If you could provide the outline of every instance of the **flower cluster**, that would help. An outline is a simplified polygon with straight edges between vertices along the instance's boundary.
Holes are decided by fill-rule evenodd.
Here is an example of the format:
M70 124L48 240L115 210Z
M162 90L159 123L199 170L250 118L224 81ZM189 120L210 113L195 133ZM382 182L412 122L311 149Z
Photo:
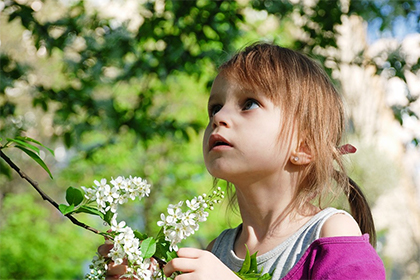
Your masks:
M103 279L105 278L105 273L107 269L107 264L110 260L116 265L122 264L125 259L127 266L127 270L125 274L121 276L130 279L139 279L144 280L161 279L161 272L156 268L156 264L149 258L144 258L140 249L141 242L135 235L133 230L123 221L118 223L116 219L117 215L116 213L111 220L111 230L113 235L115 235L113 239L113 247L110 251L107 258L100 255L95 256L90 267L90 273L85 278L90 280Z
M102 256L98 254L93 258L92 262L89 267L90 269L89 274L85 275L85 279L92 280L100 280L105 279L106 275L106 271L108 267L106 259Z
M91 211L88 207L89 213L101 216L112 228L105 234L113 243L113 247L106 257L99 255L95 256L90 267L90 273L86 275L85 279L105 280L108 263L112 262L116 265L127 264L126 273L120 277L131 279L151 280L166 279L161 270L157 266L157 260L166 262L176 256L174 251L178 250L177 244L197 231L199 227L198 223L208 220L208 210L212 210L214 205L221 202L224 197L224 193L219 187L209 195L204 194L185 202L188 208L186 212L182 212L183 200L175 205L169 205L166 216L162 213L158 225L162 227L161 233L155 238L131 229L124 221L117 222L117 206L131 200L150 195L150 185L147 181L137 177L126 178L119 176L108 184L106 179L95 180L92 188L81 187L84 191L84 202L76 209L80 209L87 204L96 202L98 211Z
M220 203L224 197L224 193L219 186L211 195L207 196L206 194L193 198L191 201L187 200L186 204L189 209L185 212L182 211L183 200L175 205L170 204L167 209L168 215L162 213L160 221L157 222L158 226L163 227L163 232L165 236L165 240L170 242L170 250L178 251L178 247L177 244L192 234L200 228L198 222L206 221L209 214L206 210L213 210L214 204Z
M112 213L116 213L118 205L126 203L129 199L134 200L137 198L141 199L142 198L149 195L151 186L147 181L139 177L133 177L125 178L120 176L110 181L112 188L104 177L100 182L96 180L94 182L95 185L89 188L81 187L85 193L85 198L90 202L96 201L98 208L98 210L105 214L106 212L111 211Z

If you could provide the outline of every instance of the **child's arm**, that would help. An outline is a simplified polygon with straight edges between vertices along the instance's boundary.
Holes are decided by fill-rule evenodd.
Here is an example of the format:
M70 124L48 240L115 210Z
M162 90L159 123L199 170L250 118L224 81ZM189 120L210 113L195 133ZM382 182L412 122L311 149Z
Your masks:
M325 237L346 236L361 236L362 233L356 221L351 217L347 215L343 214L335 214L326 220L324 224L321 229L320 237Z
M181 248L178 252L178 257L169 262L164 268L165 275L169 277L169 276L178 271L184 273L176 277L176 280L196 280L219 279L230 280L228 279L236 280L241 279L214 255L209 251L190 248Z

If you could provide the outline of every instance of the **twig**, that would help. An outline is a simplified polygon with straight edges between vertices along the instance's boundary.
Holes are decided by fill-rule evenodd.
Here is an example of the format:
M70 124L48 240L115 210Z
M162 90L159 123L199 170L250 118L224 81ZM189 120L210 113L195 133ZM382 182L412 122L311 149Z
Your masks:
M40 189L37 182L33 180L27 175L8 157L2 152L3 147L0 144L0 157L4 159L8 165L18 173L20 177L27 181L40 195L43 199L47 201L55 207L61 213L58 203L56 202ZM107 235L100 231L85 224L79 221L70 214L64 215L64 216L71 220L72 223L85 229L100 235ZM152 257L158 262L160 269L167 263L165 261L155 256Z
M8 157L1 151L2 147L0 147L0 155L12 169L14 169L20 176L22 178L28 182L40 195L43 199L47 201L55 207L61 213L58 203L56 202L51 198L44 192L39 188L38 183L33 180L27 175ZM85 224L81 222L75 218L70 214L64 215L66 217L74 224L83 228L90 231L100 235L104 235L102 232Z

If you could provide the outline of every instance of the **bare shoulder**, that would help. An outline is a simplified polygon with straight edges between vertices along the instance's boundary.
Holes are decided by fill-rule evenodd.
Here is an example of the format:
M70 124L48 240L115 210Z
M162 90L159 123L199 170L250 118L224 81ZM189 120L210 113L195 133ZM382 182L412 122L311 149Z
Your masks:
M213 247L216 240L215 238L214 240L209 243L206 249L206 250L211 252Z
M344 214L339 213L333 215L327 219L321 229L320 237L324 237L347 236L361 236L362 234L360 229L357 223L354 219L349 216Z

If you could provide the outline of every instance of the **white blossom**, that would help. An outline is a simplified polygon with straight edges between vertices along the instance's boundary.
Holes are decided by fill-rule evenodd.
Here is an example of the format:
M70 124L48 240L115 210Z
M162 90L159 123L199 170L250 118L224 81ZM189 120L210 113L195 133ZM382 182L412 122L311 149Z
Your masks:
M126 178L122 176L118 176L116 179L112 178L109 185L106 179L104 178L99 181L94 179L94 185L90 188L82 187L84 192L84 196L88 201L88 203L96 201L98 210L105 214L109 211L116 213L118 209L118 205L122 205L128 201L128 199L135 200L136 198L140 199L149 195L151 186L148 182L140 177L132 177Z
M107 179L95 180L93 186L89 188L83 187L84 196L88 203L96 203L98 210L105 214L110 211L114 213L110 221L111 232L110 237L113 241L113 247L106 258L100 255L94 257L90 269L90 273L86 275L85 279L105 279L109 261L113 262L117 265L126 261L127 265L126 273L122 276L131 279L150 280L167 279L157 267L157 262L153 263L150 259L145 259L141 251L141 242L136 236L133 230L123 221L117 222L117 212L118 206L125 203L129 200L140 199L150 194L151 185L145 180L139 177L132 177L126 178L119 175L116 179L112 178L108 185ZM162 229L171 251L178 251L178 244L183 240L196 232L199 228L199 222L205 221L209 215L208 211L224 197L224 192L219 188L210 195L203 194L185 202L187 210L183 211L184 202L182 201L176 204L170 204L167 208L167 214L161 213L160 219L157 223Z
M126 225L125 221L121 221L119 224L116 219L117 215L115 214L111 220L111 230L117 232L123 232Z
M186 201L186 204L189 209L184 213L181 208L183 204L182 201L177 204L170 204L167 209L168 215L161 213L161 220L157 222L158 226L163 227L163 231L165 235L165 240L170 242L170 250L178 251L178 247L177 244L192 234L200 228L198 222L206 221L209 214L206 210L210 210L213 209L213 204L221 202L220 198L224 197L224 193L219 187L210 196L202 195Z

